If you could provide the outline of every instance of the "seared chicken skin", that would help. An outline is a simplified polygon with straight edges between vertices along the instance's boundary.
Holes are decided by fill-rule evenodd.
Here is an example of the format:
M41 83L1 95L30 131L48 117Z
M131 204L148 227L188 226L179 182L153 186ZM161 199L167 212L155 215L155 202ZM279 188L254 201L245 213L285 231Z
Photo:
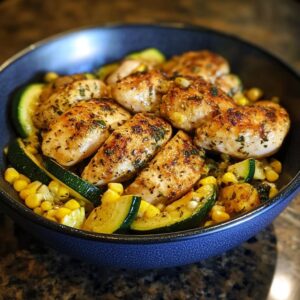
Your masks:
M40 98L40 102L33 117L33 120L36 127L40 129L47 129L50 123L63 113L74 105L79 101L88 100L92 98L99 98L107 95L107 89L105 85L102 81L95 79L85 79L69 76L71 77L63 77L67 80L62 81L62 78L58 78L53 84L46 88L44 94L43 92ZM64 84L57 84L62 82Z
M226 59L219 55L210 51L206 50L200 51L194 51L186 52L179 56L175 56L168 61L163 67L166 72L170 77L179 76L200 76L207 81L214 82L215 79L221 75L229 73L230 68L228 63Z
M119 80L116 84L112 86L112 95L115 100L124 107L133 112L157 112L159 109L160 100L161 102L162 93L165 93L168 87L168 82L164 75L157 70L153 70L143 73L136 73L128 76L123 79Z
M94 153L107 138L112 130L121 125L130 118L130 114L110 99L93 99L86 101L82 101L68 110L54 121L50 126L49 130L43 135L42 150L43 154L55 159L59 163L64 166L71 166L79 162Z
M114 131L101 147L84 170L82 176L84 179L96 185L103 185L109 182L121 182L127 180L137 173L158 151L170 138L172 133L172 128L167 122L162 119L151 114L146 114L138 113L131 119Z
M282 144L290 126L290 120L287 111L279 105L268 101L261 101L252 106L248 106L232 108L200 124L196 131L195 141L196 145L210 150L214 150L225 153L237 158L243 159L251 157L257 158L261 158L269 156L276 152Z
M179 198L190 190L200 177L203 170L204 162L203 153L194 146L190 137L182 131L179 131L163 148L154 158L149 164L137 177L134 182L129 185L125 191L126 194L140 195L145 200L151 203L169 203Z
M204 118L222 113L228 109L236 106L232 99L226 95L223 91L201 78L191 77L177 77L174 81L166 94L162 98L160 109L160 113L171 122L174 127L182 129L186 131L190 131L198 127Z

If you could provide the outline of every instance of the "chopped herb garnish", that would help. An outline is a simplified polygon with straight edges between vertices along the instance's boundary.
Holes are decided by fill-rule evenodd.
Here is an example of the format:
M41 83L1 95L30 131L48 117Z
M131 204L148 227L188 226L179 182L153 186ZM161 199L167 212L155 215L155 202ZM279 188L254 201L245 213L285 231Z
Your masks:
M107 128L106 127L106 124L104 120L95 120L94 119L93 124L103 129Z
M112 149L105 149L104 152L107 156L109 156L113 154L114 154L114 150Z
M82 87L79 88L79 93L81 97L85 97L85 89Z
M139 169L145 166L145 161L144 161L140 159L136 159L133 163L133 165L135 169Z
M165 134L165 130L162 128L160 128L156 126L152 125L151 127L150 125L151 131L151 135L155 140L157 142L162 139L164 138Z
M211 95L215 97L216 96L218 96L218 88L214 86L213 86L210 91Z
M188 150L184 150L184 156L187 158L191 156L192 155L199 155L200 153L198 149L192 148L194 149Z
M241 142L241 143L245 142L245 140L244 136L240 135L242 136L239 136L236 140L237 142Z

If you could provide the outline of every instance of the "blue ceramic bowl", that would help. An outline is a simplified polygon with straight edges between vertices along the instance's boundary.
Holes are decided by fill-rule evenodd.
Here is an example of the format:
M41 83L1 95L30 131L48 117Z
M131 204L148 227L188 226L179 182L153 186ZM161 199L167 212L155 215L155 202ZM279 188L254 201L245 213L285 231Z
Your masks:
M151 235L109 235L86 232L53 223L35 214L19 202L17 195L3 179L2 175L6 165L5 157L1 156L0 160L1 176L0 181L1 209L32 234L52 247L75 257L100 265L130 268L150 268L175 266L195 262L221 253L241 243L257 233L270 223L288 204L296 194L300 184L299 168L300 164L300 108L300 77L283 63L268 53L234 37L202 28L162 26L127 25L120 26L88 28L59 35L31 46L18 54L4 64L0 69L1 94L0 111L0 126L1 130L0 149L4 148L15 135L10 118L10 105L12 93L20 86L41 78L42 74L50 70L64 74L90 71L101 65L121 58L128 53L149 47L156 47L169 56L191 50L210 49L228 58L234 72L239 74L246 87L259 86L268 94L279 96L290 114L292 122L291 130L279 155L284 167L280 183L283 188L276 197L253 211L222 224L209 228L198 228L174 233Z

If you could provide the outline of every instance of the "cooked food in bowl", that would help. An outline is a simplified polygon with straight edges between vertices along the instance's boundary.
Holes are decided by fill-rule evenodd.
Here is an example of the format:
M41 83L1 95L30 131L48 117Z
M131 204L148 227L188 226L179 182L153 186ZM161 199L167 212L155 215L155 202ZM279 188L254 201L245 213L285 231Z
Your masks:
M230 73L229 63L221 56L206 50L187 52L167 60L159 50L151 48L127 56L118 62L103 66L94 73L61 76L52 72L45 74L45 83L33 83L18 92L13 104L13 122L20 137L9 144L6 150L11 167L6 168L4 176L19 194L22 202L36 213L56 222L73 227L100 233L148 233L167 232L217 224L254 209L278 193L276 184L282 169L280 161L271 157L281 146L290 126L289 116L276 97L264 94L260 88L243 89L239 76Z

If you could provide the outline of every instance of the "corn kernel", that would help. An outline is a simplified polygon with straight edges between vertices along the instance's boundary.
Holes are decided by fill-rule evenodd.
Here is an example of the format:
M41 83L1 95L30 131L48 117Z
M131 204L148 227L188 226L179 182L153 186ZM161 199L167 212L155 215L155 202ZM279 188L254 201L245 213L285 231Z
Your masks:
M191 81L183 77L178 77L176 78L175 79L175 83L181 87L182 88L187 88L191 85Z
M55 215L56 218L61 219L65 217L67 215L71 213L71 210L65 207L61 207L57 209Z
M274 159L270 164L271 167L276 173L280 174L282 170L282 165L280 161Z
M277 188L275 186L271 186L269 193L269 198L271 198L275 197L278 193L279 192Z
M177 112L173 112L170 117L172 121L173 121L179 124L183 124L186 120L186 116L184 114Z
M52 82L60 76L56 73L54 72L47 72L44 77L44 80L49 83Z
M42 200L42 196L39 194L33 194L29 195L25 200L25 203L27 207L32 208L32 209L37 207L40 206Z
M221 205L216 204L216 205L213 206L211 210L212 211L224 211L225 213L225 207Z
M235 175L233 174L235 173L230 172L226 172L222 177L222 182L226 184L231 183L237 183L238 181Z
M147 208L145 212L145 216L148 218L151 218L155 216L160 213L160 210L156 207L150 204Z
M215 177L213 176L210 176L206 177L200 180L200 184L204 185L211 184L217 184L217 181Z
M41 208L42 207L35 207L33 210L36 214L41 215L43 214L43 212Z
M277 181L279 177L278 173L273 170L272 168L268 167L266 167L265 170L266 179L271 182Z
M25 200L30 194L34 194L35 193L31 193L31 190L27 188L22 190L21 191L19 194L20 198L23 200Z
M214 225L214 221L213 220L209 220L205 222L204 226L206 227Z
M120 183L109 183L108 186L108 188L116 192L120 195L122 195L124 191L123 185Z
M43 216L48 217L46 216L50 217L53 217L54 218L56 214L57 209L51 209L43 214L45 215Z
M29 184L28 185L25 190L29 190L25 193L28 193L28 195L36 193L36 192L38 189L42 184L42 183L38 181L35 181Z
M198 206L198 202L194 200L191 200L187 205L188 209L192 210L196 210L194 209Z
M64 200L68 198L69 196L69 189L64 186L61 185L58 190L56 194L59 199Z
M18 192L22 191L24 189L28 186L28 184L25 180L19 179L17 179L13 184L14 189Z
M116 192L114 190L108 189L103 195L101 199L102 202L113 202L117 201L120 197L120 195Z
M236 101L236 103L240 106L245 106L250 104L250 101L245 97L240 97L242 98L238 98Z
M80 205L75 199L72 199L68 201L64 204L64 207L69 208L67 209L73 210L77 209L81 206Z
M52 222L57 222L57 221L53 216L45 215L44 217L49 220L54 221Z
M53 207L52 202L48 201L44 201L40 204L42 205L40 206L43 211L48 211L52 209Z
M263 91L261 89L257 88L254 87L254 88L249 89L246 94L247 98L251 101L253 101L253 102L258 100L262 97L263 93Z
M223 211L219 210L215 210L211 212L213 213L212 214L211 216L213 221L217 222L217 223L229 220L230 219L230 215Z
M48 186L49 189L52 193L57 194L58 190L60 186L60 184L56 181L51 181Z
M21 173L18 179L20 179L24 180L29 184L31 181L28 177L22 174Z
M7 168L4 175L5 180L11 184L13 184L14 181L18 179L20 175L18 171L16 169L12 168Z
M26 148L26 150L32 154L37 154L38 152L38 150L34 147L30 145L29 144Z

